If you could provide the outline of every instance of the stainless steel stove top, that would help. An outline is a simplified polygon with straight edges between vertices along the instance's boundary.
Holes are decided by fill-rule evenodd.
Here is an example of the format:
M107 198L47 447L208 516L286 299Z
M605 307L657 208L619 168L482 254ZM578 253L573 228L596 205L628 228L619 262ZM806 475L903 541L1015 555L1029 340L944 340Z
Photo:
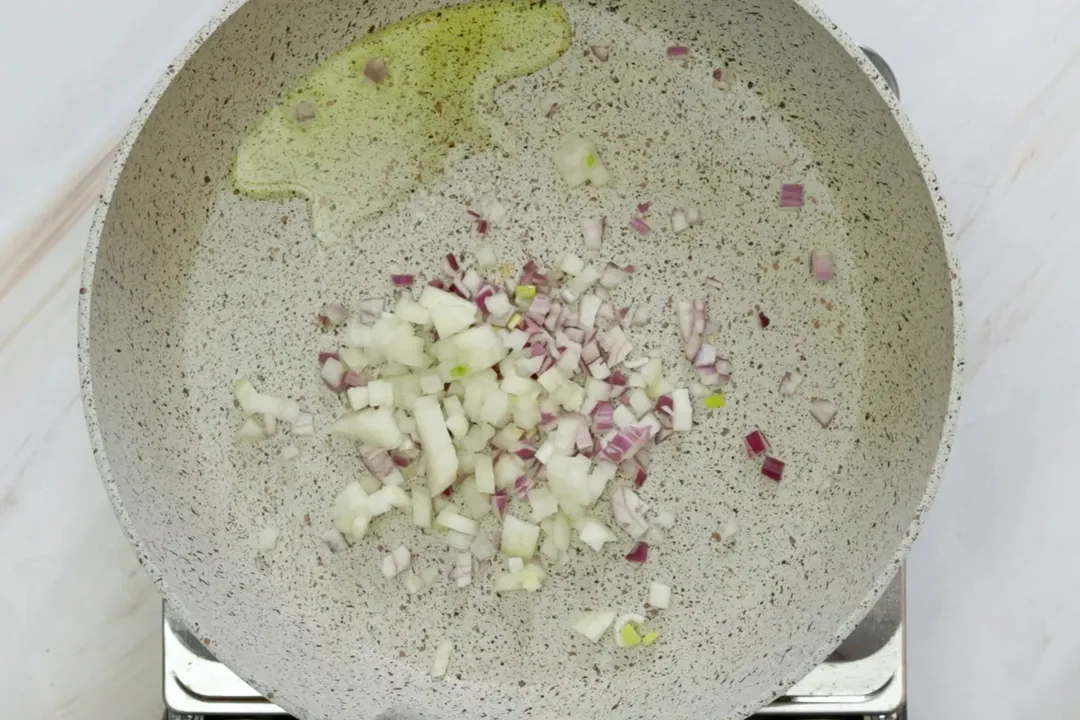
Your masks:
M845 642L821 665L779 699L753 717L817 720L840 718L872 720L901 720L904 716L905 697L904 576L902 572L867 617ZM213 657L191 634L166 612L163 619L164 648L163 681L168 720L191 720L204 717L243 719L284 720L290 716L267 700Z

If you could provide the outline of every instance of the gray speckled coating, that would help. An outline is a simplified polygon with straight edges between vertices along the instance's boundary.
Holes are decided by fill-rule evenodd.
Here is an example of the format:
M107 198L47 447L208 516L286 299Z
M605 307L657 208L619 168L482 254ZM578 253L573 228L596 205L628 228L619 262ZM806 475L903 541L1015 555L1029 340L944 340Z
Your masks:
M757 709L801 678L846 636L889 582L914 538L944 468L960 397L962 314L954 248L935 178L895 100L857 48L808 1L688 2L631 0L600 11L581 1L566 4L576 33L573 48L550 68L502 87L496 97L514 132L513 157L495 152L457 165L440 180L367 225L353 247L322 248L313 241L303 201L250 201L232 195L226 176L240 134L295 76L369 29L439 5L433 0L390 6L337 0L265 0L231 6L195 39L145 103L125 140L97 214L86 257L80 309L79 350L87 418L100 470L122 525L172 608L223 661L286 710L312 720L527 716L544 720L737 718ZM579 217L598 208L610 218L604 254L640 268L621 297L651 304L657 320L634 337L678 356L670 299L704 294L703 277L719 276L725 289L706 293L737 371L727 408L657 452L645 498L679 516L677 527L641 569L615 560L623 542L600 558L582 552L539 593L496 599L484 581L464 590L443 587L417 601L378 575L378 547L408 536L420 564L449 561L439 540L414 536L399 516L349 552L331 556L318 542L334 494L360 471L353 452L320 432L297 463L284 463L262 448L231 444L239 419L229 394L233 376L251 373L267 391L303 396L324 430L338 403L320 388L313 351L334 346L311 322L321 302L385 293L391 267L433 273L442 254L474 243L461 205L487 191L512 206L511 223L492 234L502 258L519 264L529 252L548 262L566 248L580 249ZM570 611L598 606L639 612L650 579L671 581L676 601L659 621L663 640L648 653L589 645L567 630ZM570 192L556 179L547 156L556 139L571 133L594 136L617 182L611 190ZM738 437L750 425L761 425L788 466L783 484L773 486L745 457ZM814 247L835 253L839 277L827 286L810 282L805 259ZM672 207L700 205L703 225L675 238L665 220ZM780 212L775 199L781 182L805 182L809 201L802 212ZM651 200L654 234L644 241L622 227L637 202ZM435 682L427 674L433 650L446 637L457 643L449 677ZM829 396L841 407L833 427L822 430L806 412L813 395ZM257 560L254 537L267 522L283 530L278 549ZM776 382L792 366L809 378L795 398L779 396ZM733 516L742 527L734 547L709 540ZM714 89L710 71L720 64L733 69L733 90ZM540 117L541 100L554 91L562 101L553 121ZM591 43L611 46L611 60L602 66L583 52ZM693 48L688 61L664 58L671 43ZM757 325L759 307L772 319L767 331Z

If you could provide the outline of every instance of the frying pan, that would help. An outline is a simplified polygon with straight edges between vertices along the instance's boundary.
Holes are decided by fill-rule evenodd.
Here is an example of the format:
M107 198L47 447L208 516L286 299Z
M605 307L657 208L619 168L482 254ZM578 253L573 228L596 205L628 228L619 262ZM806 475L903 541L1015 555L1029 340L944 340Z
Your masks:
M216 656L273 701L303 719L473 717L726 719L748 715L796 682L843 639L886 587L913 541L942 473L959 402L961 307L954 248L936 181L892 93L856 46L809 1L565 0L573 35L570 49L549 66L498 87L494 100L514 141L466 157L357 226L351 242L327 245L315 241L306 199L255 200L234 194L228 173L240 139L287 87L337 50L374 30L444 4L434 0L400 4L338 0L236 1L196 38L159 83L126 137L97 213L86 257L79 329L80 368L88 423L101 475L124 529L170 606ZM363 472L353 448L324 432L341 402L323 387L311 355L329 340L312 323L320 304L387 293L391 270L432 275L445 252L472 249L476 236L461 216L465 202L493 193L510 209L507 225L490 234L502 261L519 267L529 256L551 264L563 251L581 252L580 221L587 212L603 213L610 224L601 255L638 268L619 297L651 308L655 320L634 335L678 364L681 352L672 301L706 297L736 368L724 410L698 416L694 431L657 446L644 498L676 514L677 523L643 567L577 548L541 592L496 595L482 578L468 588L439 587L416 599L380 576L378 547L405 541L419 558L447 558L442 542L393 515L349 551L332 554L320 541L334 495ZM283 462L272 449L232 443L239 416L229 392L237 375L254 377L262 389L303 399L319 429L297 462ZM647 652L589 643L568 630L573 612L601 608L638 613L653 579L673 585L674 605L657 619L662 640ZM611 189L572 191L554 174L551 149L571 134L595 138L614 179ZM768 481L742 449L741 436L752 426L765 430L787 467L782 483ZM824 285L809 279L806 259L815 248L833 254L837 277ZM672 234L665 214L688 203L699 206L703 222L687 233ZM648 239L623 228L637 204L648 200L659 215ZM803 183L807 204L795 213L776 207L780 183ZM456 644L449 675L430 678L431 653L446 638ZM807 413L810 396L829 397L840 410L826 429ZM807 378L795 397L777 393L778 378L795 367ZM270 523L282 531L275 550L259 555L256 536ZM715 542L712 534L733 519L740 528L733 542ZM554 92L562 99L558 115L546 119L540 101ZM664 50L673 44L691 47L691 56L671 62ZM585 53L592 43L612 48L607 64ZM731 89L716 88L712 69L729 69Z

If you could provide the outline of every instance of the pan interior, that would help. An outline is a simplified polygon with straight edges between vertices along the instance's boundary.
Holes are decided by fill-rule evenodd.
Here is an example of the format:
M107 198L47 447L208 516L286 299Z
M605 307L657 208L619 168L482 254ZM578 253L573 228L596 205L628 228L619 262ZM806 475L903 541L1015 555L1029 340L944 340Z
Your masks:
M326 248L314 241L305 200L250 200L233 194L227 172L242 134L292 80L366 31L438 6L430 1L391 7L331 0L266 0L241 6L178 71L132 146L100 230L88 321L93 423L108 454L101 466L145 563L210 648L266 694L304 718L500 716L529 707L537 718L734 718L783 690L825 654L896 563L925 500L945 422L953 360L951 279L938 214L918 162L885 102L842 45L801 6L788 2L630 2L603 7L567 2L574 44L554 65L500 87L495 98L513 137L493 151L468 158L358 229L353 242ZM577 548L540 593L497 598L482 581L465 590L442 588L414 599L378 574L379 551L409 543L420 563L448 564L449 552L437 537L415 534L403 515L384 517L368 540L334 556L319 543L334 495L361 471L355 452L324 433L341 404L322 387L313 358L335 342L312 322L320 304L388 294L389 272L435 273L441 256L476 246L463 206L488 193L510 208L510 221L491 235L501 260L520 266L529 256L550 263L565 251L581 252L580 218L603 213L610 222L601 257L636 266L619 304L649 304L655 320L633 335L641 348L681 357L672 300L706 296L736 369L726 408L656 451L645 498L679 519L643 569ZM277 459L277 441L255 448L231 443L240 418L229 395L233 378L248 374L266 391L304 398L321 430L296 463ZM662 643L647 653L584 644L567 627L574 611L602 608L638 613L653 579L674 585L674 606L658 620ZM551 169L550 153L561 137L592 136L615 179L613 189L569 191ZM788 465L782 485L766 481L742 450L741 435L757 425ZM456 644L450 677L439 683L426 677L432 653L445 637ZM812 249L832 252L838 276L829 284L812 283L806 265ZM672 207L699 206L704 223L676 237L668 225ZM787 182L804 183L808 202L801 212L779 211L776 193ZM824 431L807 412L811 396L828 397L840 407L836 422ZM651 202L654 233L644 239L624 227L638 202ZM257 558L256 537L266 523L283 531L276 551ZM777 381L795 367L808 378L796 397L779 396ZM734 546L714 542L711 535L732 518L741 526ZM711 74L719 66L731 70L732 89L717 89ZM669 60L664 50L675 43L693 48L689 60ZM585 52L594 43L612 48L606 64ZM552 94L561 102L555 118L545 119L541 109Z

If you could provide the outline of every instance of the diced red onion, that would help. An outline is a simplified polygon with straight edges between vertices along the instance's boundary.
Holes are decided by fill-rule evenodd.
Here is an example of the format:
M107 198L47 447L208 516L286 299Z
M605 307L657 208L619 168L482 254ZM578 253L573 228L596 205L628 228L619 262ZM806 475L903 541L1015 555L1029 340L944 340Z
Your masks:
M651 202L646 201L638 204L637 206L637 210L639 214L644 214L648 213L651 207Z
M594 426L596 430L601 432L611 430L615 428L614 417L614 407L612 402L608 401L602 401L597 403L593 413L594 419Z
M535 449L527 446L523 446L514 450L514 454L521 459L526 460L532 460L535 456Z
M411 463L409 458L399 453L393 453L392 456L392 460L395 466L402 468L408 467Z
M694 310L692 301L682 300L677 301L677 313L680 335L685 343L693 334L694 320Z
M415 280L415 276L411 274L395 274L391 276L392 284L396 287L403 287L412 286Z
M526 475L522 475L515 480L514 487L514 492L517 497L522 499L526 498L533 485L532 479Z
M606 382L613 386L627 386L629 382L627 376L620 371L613 371Z
M674 412L674 400L672 396L665 394L657 398L655 407L657 411L663 415L671 416Z
M489 227L489 222L485 219L481 219L476 222L476 227L478 234L482 235L486 235L488 231Z
M785 464L781 461L773 457L767 456L764 461L761 471L761 474L774 481L779 482L781 481Z
M605 217L594 217L582 220L582 227L584 244L587 249L598 250L601 248L605 226Z
M810 257L810 268L812 277L816 280L822 282L829 282L833 277L834 271L832 258L829 253L822 251L813 251Z
M590 46L590 51L595 58L602 62L607 62L609 58L610 50L605 46L592 45L594 46Z
M768 328L771 323L770 319L766 316L764 312L759 312L758 317L759 323L762 328Z
M454 254L450 253L445 256L444 261L444 269L447 275L451 275L452 276L459 272L460 266Z
M819 398L813 398L811 401L810 410L811 414L823 427L827 427L832 421L837 413L837 407L831 402L825 399Z
M666 53L668 57L683 57L689 54L689 48L684 46L671 46L667 48Z
M639 488L646 482L648 475L647 471L644 467L638 466L635 473L632 481L635 488Z
M647 559L649 546L646 542L637 542L625 557L627 561L639 564L645 563Z
M504 491L499 491L492 495L491 498L492 508L495 515L501 518L505 516L507 510L508 498Z
M795 209L803 207L804 202L804 189L802 184L782 184L779 197L779 206L782 208L791 208Z
M322 351L318 353L318 363L321 365L325 363L328 359L340 360L339 354L335 352Z
M630 220L629 225L631 228L642 236L648 236L651 231L650 227L641 217L633 216Z
M428 286L433 287L437 289L445 289L446 286L442 279L437 278L428 282Z
M764 434L759 430L755 429L749 433L744 438L744 444L748 454L752 457L757 457L767 452L771 448Z

